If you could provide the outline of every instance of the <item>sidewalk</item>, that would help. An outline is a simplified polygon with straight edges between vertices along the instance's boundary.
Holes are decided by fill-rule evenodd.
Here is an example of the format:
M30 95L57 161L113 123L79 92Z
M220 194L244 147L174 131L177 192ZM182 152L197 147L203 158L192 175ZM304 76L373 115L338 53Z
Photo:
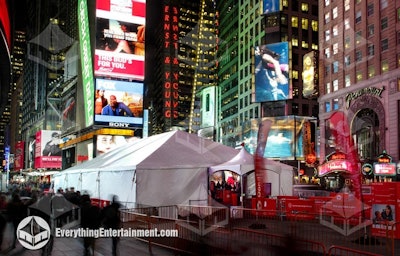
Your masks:
M149 252L148 246L146 243L139 241L134 238L121 238L118 249L118 256L128 256L132 255L139 256L145 256L149 255L156 256L169 256L175 255L172 251L156 246L152 246L152 253ZM83 256L83 242L82 238L55 238L54 245L51 256ZM41 250L34 251L26 249L17 241L15 249L7 250L10 246L12 242L11 225L9 222L5 231L2 247L3 250L0 252L0 256L40 256L42 252ZM108 256L112 255L111 244L111 238L100 238L96 240L94 256Z

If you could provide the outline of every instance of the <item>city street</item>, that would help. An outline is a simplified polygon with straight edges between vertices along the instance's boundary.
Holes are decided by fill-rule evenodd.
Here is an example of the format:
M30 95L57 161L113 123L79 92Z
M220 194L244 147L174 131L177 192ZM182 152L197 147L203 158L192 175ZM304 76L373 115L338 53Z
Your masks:
M121 238L118 250L119 252L119 256L126 256L130 255L141 256L151 255L156 256L163 256L176 255L169 250L154 246L151 247L152 253L149 252L149 248L147 244L132 238ZM79 256L83 255L83 242L81 238L76 239L72 238L56 238L54 241L54 246L51 255L54 256ZM5 235L2 247L3 250L0 253L1 256L37 256L42 255L42 250L38 250L34 251L26 249L18 242L16 244L16 248L10 250L9 248L12 242L11 225L9 222L5 231ZM96 240L94 256L107 256L112 255L111 244L111 239L105 238L100 238Z

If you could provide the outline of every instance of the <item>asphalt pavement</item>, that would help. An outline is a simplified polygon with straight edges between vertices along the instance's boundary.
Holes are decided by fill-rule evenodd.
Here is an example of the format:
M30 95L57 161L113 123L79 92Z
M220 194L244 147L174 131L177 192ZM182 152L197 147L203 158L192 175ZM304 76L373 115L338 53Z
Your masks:
M120 238L120 242L118 248L118 256L128 256L132 255L139 256L145 256L149 255L156 256L166 256L175 255L174 252L167 249L155 246L151 246L151 254L148 244L140 241L134 238L124 238ZM80 256L84 255L83 242L83 238L55 238L51 256ZM1 256L37 256L42 255L42 250L29 250L25 248L17 241L15 248L10 248L12 243L12 228L11 223L8 223L4 235L4 237L0 253ZM93 256L112 256L112 246L111 238L97 238L95 244Z

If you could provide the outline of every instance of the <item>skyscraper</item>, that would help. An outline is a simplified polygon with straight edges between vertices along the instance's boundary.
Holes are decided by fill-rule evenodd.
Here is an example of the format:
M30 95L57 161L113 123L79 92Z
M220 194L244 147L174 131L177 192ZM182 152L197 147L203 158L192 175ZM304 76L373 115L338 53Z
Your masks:
M235 147L239 146L245 139L242 133L247 129L249 120L265 117L286 116L294 115L318 118L318 105L317 101L318 91L316 87L311 94L304 94L304 84L302 76L304 67L303 60L305 55L318 53L318 1L311 0L309 1L243 1L238 3L234 1L220 1L218 7L220 14L220 28L219 32L221 43L219 50L219 74L220 104L218 112L218 128L217 137L222 143ZM288 96L286 100L267 100L263 97L259 101L255 96L257 92L255 82L255 72L259 68L255 66L255 47L268 45L287 43L288 47L287 56L289 70L285 71L288 77L288 87L287 92ZM312 76L312 84L316 86L318 81L317 76ZM317 65L314 57L312 65Z
M157 33L150 36L155 38L148 43L148 65L155 65L147 68L147 81L150 91L150 128L153 133L170 130L175 128L195 132L201 129L201 112L200 99L202 94L202 90L209 87L216 87L216 52L217 46L216 25L216 7L213 0L185 1L173 0L163 2L161 9L159 1L148 1L148 8L155 11L150 16L148 30L161 32L162 37L157 37Z

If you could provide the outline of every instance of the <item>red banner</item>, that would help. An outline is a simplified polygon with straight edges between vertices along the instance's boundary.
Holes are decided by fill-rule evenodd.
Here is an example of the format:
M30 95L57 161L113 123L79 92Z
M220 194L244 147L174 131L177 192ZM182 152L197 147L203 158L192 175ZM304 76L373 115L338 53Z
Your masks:
M272 122L271 120L264 120L259 124L258 138L256 151L254 155L255 178L256 188L256 196L258 199L263 198L265 198L265 193L263 185L265 178L264 161L264 154L266 146L268 134L271 126ZM257 205L257 209L260 208L259 202L262 202L258 200Z
M354 142L350 131L350 127L347 121L347 117L343 112L339 112L339 111L332 114L329 120L330 122L330 128L331 132L335 139L336 150L342 152L346 154L346 158L350 164L348 167L349 171L351 174L352 186L352 190L357 199L361 199L361 169L360 164L357 147Z

